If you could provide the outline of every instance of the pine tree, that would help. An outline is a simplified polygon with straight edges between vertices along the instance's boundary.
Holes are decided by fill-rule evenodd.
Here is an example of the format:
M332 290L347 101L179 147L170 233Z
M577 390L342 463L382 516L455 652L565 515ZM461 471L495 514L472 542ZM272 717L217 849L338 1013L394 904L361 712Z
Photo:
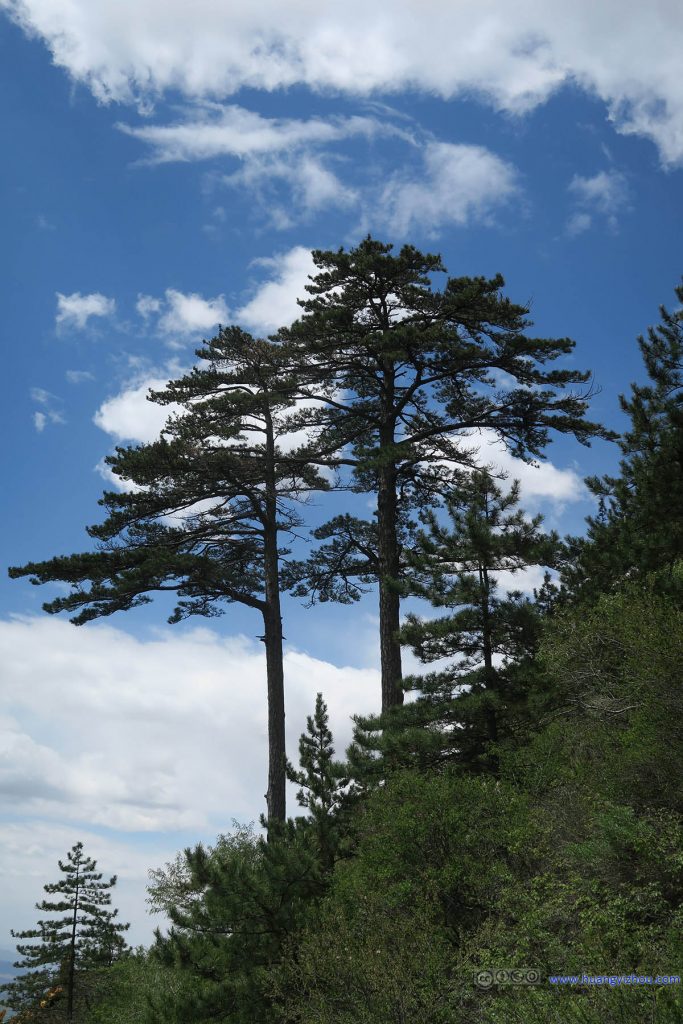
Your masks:
M647 337L639 336L638 342L650 383L632 385L630 396L620 396L621 409L629 416L630 426L619 442L622 453L619 476L592 477L586 482L599 500L599 514L588 519L587 537L571 539L562 578L568 590L576 596L592 599L625 579L654 572L670 574L676 562L683 558L683 311L680 307L672 314L663 305L660 309L661 323L647 329ZM683 303L682 285L675 288L678 302Z
M83 855L83 843L77 842L68 853L66 862L57 862L64 877L57 882L45 884L44 890L52 899L45 899L35 905L39 911L63 916L39 920L36 928L11 934L20 940L35 939L35 943L19 943L16 948L21 958L13 965L28 972L6 985L4 1000L10 1008L28 1016L71 1021L78 1018L87 1000L89 980L104 968L108 967L126 951L126 944L121 934L130 926L117 921L118 910L111 910L111 890L116 883L116 875L104 882L102 873L96 871L96 861Z
M296 770L290 762L287 766L288 779L300 787L297 797L299 805L308 811L308 821L316 836L324 868L331 869L340 843L340 818L344 803L345 788L348 780L346 766L334 760L333 738L329 726L328 710L321 693L317 693L314 715L307 717L306 732L301 734L299 742L299 757L300 769Z
M87 531L100 545L96 552L60 557L10 570L11 577L30 576L34 584L61 581L71 584L72 592L43 605L47 612L78 612L70 621L79 624L148 602L154 592L173 591L179 598L171 623L193 615L215 616L234 601L252 608L262 616L267 675L269 755L267 800L268 818L285 820L285 718L281 604L281 577L288 552L280 540L294 535L302 523L296 505L327 484L294 444L301 419L293 404L297 381L284 367L280 347L227 327L196 353L203 363L149 398L157 404L179 406L182 412L170 418L157 442L118 449L106 461L126 490L106 493L101 501L107 512L107 519Z
M435 763L453 758L475 769L497 766L495 747L504 737L503 725L523 690L523 673L519 670L533 658L540 638L540 615L536 603L517 591L501 594L497 576L502 572L513 575L529 566L554 564L560 543L556 534L541 532L542 516L527 517L519 507L520 492L517 480L504 492L487 470L458 475L444 505L449 519L430 509L424 513L426 528L417 534L414 548L407 556L410 593L449 613L429 620L410 612L399 635L425 664L450 658L450 663L430 674L408 678L405 686L419 694L418 699L383 719L360 719L356 734L355 762L357 771L377 747L393 758L417 757L418 763ZM378 741L377 734L383 723L388 728Z
M307 287L310 297L300 302L304 315L280 335L299 367L301 397L313 400L308 419L317 429L317 450L311 461L350 468L353 490L376 493L375 520L369 523L349 515L336 518L317 534L328 542L309 562L300 590L325 599L354 600L364 582L378 581L383 711L402 702L399 587L404 573L405 536L415 511L439 500L448 472L443 465L477 466L477 431L490 430L519 458L541 457L552 431L573 434L582 444L607 432L585 419L589 395L565 390L587 381L589 375L575 370L546 369L546 364L573 351L572 340L529 338L528 309L502 296L503 278L449 278L442 292L431 287L434 275L445 271L440 258L405 245L395 257L390 246L369 237L354 249L312 252L319 272ZM501 374L513 382L511 389L496 386Z

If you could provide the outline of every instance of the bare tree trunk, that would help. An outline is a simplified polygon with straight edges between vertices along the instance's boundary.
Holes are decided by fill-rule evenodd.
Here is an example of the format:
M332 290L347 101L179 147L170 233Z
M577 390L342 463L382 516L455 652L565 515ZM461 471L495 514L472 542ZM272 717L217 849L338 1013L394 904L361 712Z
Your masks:
M80 863L76 864L76 886L74 896L74 904L70 944L70 954L69 971L67 983L67 1019L70 1023L73 1019L75 976L75 955L77 920L78 922L79 897Z
M285 732L284 678L283 663L282 630L279 603L279 594L273 602L267 601L263 614L264 622L264 639L266 651L268 722L268 787L266 796L268 820L284 821L286 817Z
M382 712L403 703L401 646L398 637L400 621L400 596L394 585L398 581L400 573L400 563L397 533L397 504L395 470L393 464L380 468L378 492L379 601L379 616L382 705Z
M281 609L277 520L277 489L275 475L275 442L270 408L267 404L265 409L267 462L266 467L266 512L264 520L264 561L265 577L264 640L266 651L269 757L268 762L267 816L269 821L284 822L286 818L285 723L283 644Z
M490 601L490 585L488 571L485 566L480 566L479 573L483 592L482 611L482 632L485 679L485 686L488 692L489 699L496 693L497 673L493 665L492 642L492 631ZM485 710L486 725L489 742L495 744L498 739L498 725L495 707L486 701ZM496 754L489 753L490 762L494 772L498 770L498 758Z

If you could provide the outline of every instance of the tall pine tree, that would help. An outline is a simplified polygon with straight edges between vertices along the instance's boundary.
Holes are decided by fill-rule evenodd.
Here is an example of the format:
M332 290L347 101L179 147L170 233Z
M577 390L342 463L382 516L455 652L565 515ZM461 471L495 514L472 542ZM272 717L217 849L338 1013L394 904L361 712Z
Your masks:
M269 750L267 806L268 818L285 820L285 719L281 598L281 575L288 552L281 539L294 535L302 523L297 507L313 490L326 488L326 482L296 449L301 416L293 405L298 380L283 365L281 348L234 328L226 328L196 353L202 362L189 373L149 396L154 403L179 406L180 413L170 417L158 441L119 449L106 461L126 490L106 493L101 501L108 517L87 531L99 543L97 551L56 558L10 570L11 577L30 576L33 583L68 582L73 590L44 605L46 612L77 612L72 621L79 624L148 602L155 592L173 591L180 598L170 622L192 615L217 616L230 602L248 606L261 615L266 658Z
M413 512L438 499L444 487L444 464L476 466L479 446L475 433L488 429L520 458L540 457L553 431L573 434L582 444L606 432L585 419L588 395L567 389L585 383L590 375L573 369L548 369L546 364L572 352L574 344L569 338L544 339L527 336L529 310L502 295L503 278L449 278L441 292L432 286L433 276L445 272L440 257L405 246L394 256L390 246L369 237L354 249L312 253L319 272L307 287L310 297L300 302L304 315L280 335L290 349L302 381L301 395L318 403L308 414L318 433L315 460L351 469L353 490L376 493L375 520L369 523L350 516L336 518L318 534L330 542L312 558L303 588L326 598L353 600L362 581L378 581L383 710L401 703L403 694L399 626L404 537ZM497 385L503 375L512 387Z
M68 852L66 862L58 861L63 876L58 882L46 884L43 889L53 899L45 899L35 905L38 910L59 916L39 920L36 928L11 934L17 939L38 941L17 944L17 950L21 958L14 966L27 972L6 985L4 999L10 1009L29 1014L44 1015L51 1020L65 1019L69 1022L79 1018L88 1003L89 980L114 962L127 949L122 934L130 925L118 922L118 910L111 910L111 890L116 883L116 875L104 882L102 873L96 871L96 861L84 855L83 844L79 842Z

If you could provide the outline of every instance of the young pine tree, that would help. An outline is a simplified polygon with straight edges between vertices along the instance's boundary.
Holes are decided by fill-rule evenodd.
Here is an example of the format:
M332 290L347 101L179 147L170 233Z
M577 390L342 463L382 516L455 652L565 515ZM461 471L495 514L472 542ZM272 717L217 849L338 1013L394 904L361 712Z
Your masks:
M288 779L300 787L297 797L299 805L308 811L308 824L316 836L322 861L325 868L331 870L341 841L340 820L343 807L345 787L348 780L346 767L335 760L332 734L329 728L329 715L322 694L317 693L314 715L307 717L306 732L301 734L299 742L299 771L289 762L287 766Z
M282 541L291 538L302 524L297 507L313 491L328 486L306 459L298 456L293 439L300 426L294 400L297 382L283 364L279 347L233 327L224 329L196 353L201 361L191 372L148 397L157 404L176 407L180 412L170 417L158 441L119 449L105 461L124 486L120 492L106 492L101 501L108 517L87 531L100 544L97 551L55 558L9 570L12 577L30 576L33 583L67 582L72 591L44 605L46 612L77 612L72 619L75 625L149 602L153 593L169 591L179 598L171 623L192 615L216 616L233 602L249 607L261 616L266 660L269 747L267 809L269 819L285 820L285 716L281 598L283 565L288 552Z
M497 574L514 574L530 566L553 565L560 542L555 534L541 532L542 516L528 518L519 507L519 482L504 491L487 470L458 475L445 503L447 521L430 509L423 516L427 528L417 533L415 546L407 556L410 574L409 589L413 595L428 600L434 607L447 609L447 614L430 620L410 613L401 631L401 638L425 664L449 659L446 665L427 675L406 679L407 688L417 691L419 697L386 719L386 731L379 741L376 735L382 720L362 719L356 734L355 761L378 744L385 753L431 763L453 758L476 770L496 767L495 748L507 732L511 709L524 691L523 672L536 651L540 630L540 611L534 602L517 591L502 593Z
M78 1019L88 1001L89 993L100 972L111 965L127 949L122 934L130 926L117 921L118 910L111 910L111 890L116 883L116 875L104 882L102 874L96 871L96 861L85 856L80 841L68 852L66 862L58 861L63 876L58 882L45 884L44 890L53 899L45 899L35 905L38 910L58 916L39 920L36 928L11 934L21 940L38 940L32 943L19 943L16 948L21 958L14 965L26 971L6 986L4 1000L10 1008L23 1014L70 1022Z
M586 482L600 500L599 516L588 518L587 538L571 540L563 577L569 592L592 600L625 579L654 572L670 574L675 563L683 558L683 311L680 307L672 313L662 306L660 323L649 328L646 337L640 336L638 342L649 379L647 384L632 384L630 396L620 396L621 409L630 417L630 426L619 442L622 452L619 475L615 477L591 478ZM683 304L682 284L675 289L678 303Z

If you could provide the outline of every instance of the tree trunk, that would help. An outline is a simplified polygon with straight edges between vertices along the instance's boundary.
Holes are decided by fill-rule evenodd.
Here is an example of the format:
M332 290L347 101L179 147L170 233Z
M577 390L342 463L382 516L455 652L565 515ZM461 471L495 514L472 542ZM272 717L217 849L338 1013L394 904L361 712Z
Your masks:
M382 705L382 712L403 703L401 647L398 637L400 621L400 596L394 585L400 577L400 563L397 530L397 504L395 467L391 464L380 468L379 475L377 513L378 517L379 591L379 617Z
M491 612L490 603L490 585L487 566L480 566L479 573L483 596L482 607L482 634L485 677L485 687L490 697L496 692L497 673L493 665ZM495 744L498 739L498 724L495 708L487 702L485 706L485 718L489 742ZM496 773L498 766L498 755L489 752L490 765Z
M266 467L266 509L263 534L264 543L265 605L263 610L264 628L264 640L266 651L269 756L268 761L267 817L269 821L285 822L286 816L286 769L284 681L282 620L281 615L277 519L277 489L275 475L275 447L273 426L270 406L265 408L267 462Z
M286 817L285 732L284 680L283 663L282 629L278 598L274 606L269 604L263 612L266 655L268 718L268 787L266 796L268 820L284 821Z
M80 863L76 864L76 884L74 896L74 904L70 944L70 955L69 970L67 984L67 1019L70 1023L73 1019L74 1001L75 973L75 955L77 922L78 918L79 898Z

